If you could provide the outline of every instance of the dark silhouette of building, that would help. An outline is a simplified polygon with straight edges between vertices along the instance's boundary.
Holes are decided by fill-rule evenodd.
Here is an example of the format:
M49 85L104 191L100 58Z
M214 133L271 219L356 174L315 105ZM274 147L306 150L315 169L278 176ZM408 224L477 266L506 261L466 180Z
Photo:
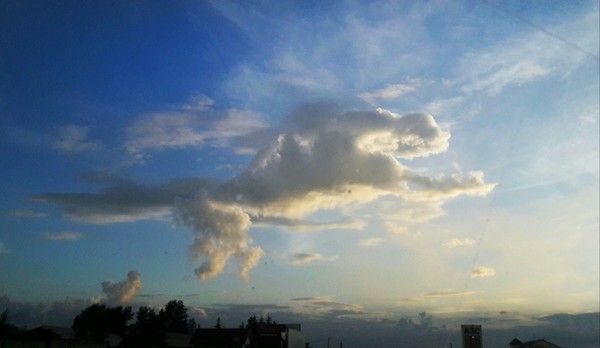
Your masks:
M482 329L481 325L461 325L461 332L462 336L463 348L482 348Z
M519 339L515 338L509 343L509 348L561 348L561 347L557 345L547 341L543 339L538 339L530 341L525 342L521 342Z
M195 347L210 348L250 348L251 346L250 329L232 329L216 328L214 329L198 329L193 336L190 343Z
M228 329L219 328L209 329L198 329L193 336L191 342L192 347L211 348L305 348L304 338L301 332L301 324L261 324L250 328Z

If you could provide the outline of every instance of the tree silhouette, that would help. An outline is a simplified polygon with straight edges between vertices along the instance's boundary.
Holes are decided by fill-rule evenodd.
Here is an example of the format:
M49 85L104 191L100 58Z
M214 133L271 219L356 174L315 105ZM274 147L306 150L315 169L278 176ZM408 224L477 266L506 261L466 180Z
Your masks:
M159 311L147 306L141 306L135 314L135 323L128 325L129 321L134 317L131 307L107 307L103 304L96 304L89 306L83 310L74 319L72 327L74 330L75 338L84 342L104 342L110 332L124 338L122 344L126 347L162 347L166 346L165 338L167 333L192 334L200 327L194 319L188 319L187 308L181 300L171 300ZM0 326L2 323L6 315L0 317Z
M113 333L123 337L126 335L128 321L133 318L131 307L124 307L120 306L112 308L108 308L103 304L94 304L84 309L80 314L75 317L72 327L76 338L82 341L99 342L103 342L109 333Z
M426 312L418 312L419 318L419 322L415 323L411 318L405 317L400 319L397 324L402 330L417 331L421 331L428 332L434 330L433 323L433 319L431 315L428 316Z
M141 347L166 346L164 332L158 316L154 309L146 306L141 306L136 313L136 322L130 326L127 336L125 340L125 345Z
M188 320L187 325L188 333L190 334L194 334L199 328L200 330L200 324L198 324L194 318Z
M420 328L424 331L431 331L433 327L432 318L432 316L427 316L426 312L421 312L420 314L419 312L420 324Z
M9 313L8 309L4 309L0 315L0 341L1 341L9 337L9 336L18 334L20 330L15 326L9 322L9 318L8 317Z
M188 318L187 309L181 300L172 300L167 303L164 309L161 309L158 315L160 321L165 331L175 333L188 334Z

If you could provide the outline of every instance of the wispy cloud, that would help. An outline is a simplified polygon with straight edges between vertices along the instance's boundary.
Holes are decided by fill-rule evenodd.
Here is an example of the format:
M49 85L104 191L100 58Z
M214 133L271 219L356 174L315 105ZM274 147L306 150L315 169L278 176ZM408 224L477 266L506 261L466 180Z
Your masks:
M194 95L189 98L188 102L180 106L180 109L187 111L202 112L207 111L215 104L214 100L207 96L202 94Z
M380 211L387 221L386 226L391 233L404 233L405 224L420 223L432 220L444 216L445 214L443 207L444 200L436 200L420 200L400 203L392 201L388 201L380 203ZM400 229L397 229L398 225Z
M452 248L464 246L470 246L475 244L477 242L473 239L469 238L464 238L460 239L453 239L443 244L444 246L448 248Z
M413 86L401 84L392 84L380 89L369 92L360 93L358 96L362 99L369 103L373 103L380 100L393 100L407 93L414 91L415 88Z
M355 304L343 303L334 301L331 296L315 296L313 297L297 298L290 300L301 304L296 306L292 307L292 311L299 314L307 314L313 316L321 316L337 318L362 317L371 315L373 314L365 312L362 306Z
M463 87L463 91L467 93L481 91L492 96L498 94L505 88L511 85L521 85L547 75L549 72L541 66L531 61L518 61L511 65L498 67L495 71L482 72L482 76Z
M447 290L441 290L439 291L431 292L423 294L424 297L447 297L460 296L471 295L475 293L476 292L471 291L467 291Z
M298 13L292 11L272 17L273 27L258 27L254 24L261 19L262 10L250 11L243 7L232 4L217 3L216 9L250 37L258 39L254 43L264 51L262 61L244 63L227 83L230 94L255 105L263 104L273 96L298 103L299 96L331 96L335 98L349 93L348 86L352 86L352 95L372 103L395 100L410 91L412 84L400 83L412 79L406 77L416 72L434 57L436 46L430 44L425 15L421 14L422 6L411 6L389 3L376 9L370 6L368 11L357 13L357 4L340 3L335 5L336 10L327 18L314 18L309 23ZM430 5L428 11L445 6ZM265 37L271 38L266 45ZM262 5L254 5L255 10ZM356 72L348 75L348 71Z
M31 217L31 218L48 216L46 215L48 214L28 209L20 209L16 210L10 210L3 212L3 215L13 217L19 217L26 218Z
M292 301L296 301L315 302L332 302L332 297L330 296L313 296L309 297L299 297L291 299L289 300Z
M128 152L135 157L143 157L148 150L177 149L202 146L208 143L217 146L229 146L229 140L233 138L243 136L257 131L267 126L260 115L254 112L232 109L221 111L212 110L213 100L203 95L191 96L189 103L184 104L174 110L149 114L139 117L126 129L127 139L125 146ZM248 148L239 148L240 153L248 152Z
M351 221L329 222L316 222L299 219L280 217L269 217L257 216L253 218L253 225L260 226L278 226L295 231L300 232L335 230L362 230L365 226L365 221Z
M591 59L585 55L573 52L565 43L541 31L528 31L523 34L510 37L482 50L468 53L462 57L456 74L457 78L455 82L461 85L461 90L467 94L475 92L479 92L489 95L497 95L508 87L526 84L553 75L568 74L576 69L574 68ZM552 28L548 28L553 32L561 32L568 33L571 41L577 41L588 47L592 47L591 51L597 51L598 34L589 28L597 25L597 16L586 16L575 21L567 20L562 23L554 24Z
M402 225L398 225L394 223L390 222L386 222L385 226L388 232L392 234L395 234L400 235L405 234L408 232L408 228L407 227Z
M400 302L405 303L420 303L424 302L424 300L420 298L412 297L414 298L402 298L400 301Z
M89 134L90 128L88 127L73 125L67 125L59 128L58 138L55 143L56 148L64 152L76 154L84 152L97 150L101 148L101 143L90 139Z
M365 247L372 247L379 246L383 244L385 240L384 238L367 238L369 239L364 239L359 241L359 245Z
M471 277L474 278L480 278L494 276L496 275L496 271L494 269L486 267L475 267L470 273Z
M84 234L77 232L45 232L40 235L40 238L45 240L64 241L72 241L79 240L83 238L84 238Z
M339 258L336 256L324 256L320 254L316 253L297 253L293 255L290 260L289 263L293 265L303 265L311 263L317 261L334 261Z

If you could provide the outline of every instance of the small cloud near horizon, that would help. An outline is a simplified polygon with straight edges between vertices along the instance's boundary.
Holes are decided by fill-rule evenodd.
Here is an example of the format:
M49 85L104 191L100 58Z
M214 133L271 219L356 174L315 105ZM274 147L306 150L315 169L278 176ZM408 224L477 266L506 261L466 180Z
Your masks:
M63 241L72 241L79 240L84 238L84 234L77 232L45 232L40 235L40 238L44 240Z
M470 246L475 244L476 242L474 239L468 238L457 239L455 238L443 244L445 247L449 248L453 248L463 246Z
M486 277L495 276L496 272L494 269L486 267L477 267L470 272L471 277L474 278L481 278Z
M39 212L29 209L16 209L14 210L10 210L2 212L4 216L15 217L24 217L22 218L31 217L43 217L48 215L45 213Z
M369 239L364 239L359 241L359 246L366 247L373 247L382 245L385 240L384 238L367 238Z
M439 291L431 292L423 294L423 296L428 297L441 297L452 296L467 295L471 295L475 293L476 292L470 291L465 291L445 290L441 290Z
M320 254L316 253L295 253L292 257L289 263L293 265L303 265L311 263L317 261L334 261L338 259L338 256L324 256Z

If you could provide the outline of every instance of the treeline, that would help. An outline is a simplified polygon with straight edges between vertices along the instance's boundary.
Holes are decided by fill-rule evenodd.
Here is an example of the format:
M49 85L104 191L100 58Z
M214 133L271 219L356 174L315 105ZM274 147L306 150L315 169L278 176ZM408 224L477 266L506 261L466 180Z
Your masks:
M113 334L123 337L122 346L143 347L155 347L166 346L165 338L167 333L192 334L200 327L193 318L189 318L187 309L181 300L170 300L164 308L157 311L153 308L146 306L141 306L135 314L130 306L107 307L103 304L95 304L88 307L75 317L72 326L76 340L83 342L105 342L109 334ZM135 316L135 321L131 322Z

